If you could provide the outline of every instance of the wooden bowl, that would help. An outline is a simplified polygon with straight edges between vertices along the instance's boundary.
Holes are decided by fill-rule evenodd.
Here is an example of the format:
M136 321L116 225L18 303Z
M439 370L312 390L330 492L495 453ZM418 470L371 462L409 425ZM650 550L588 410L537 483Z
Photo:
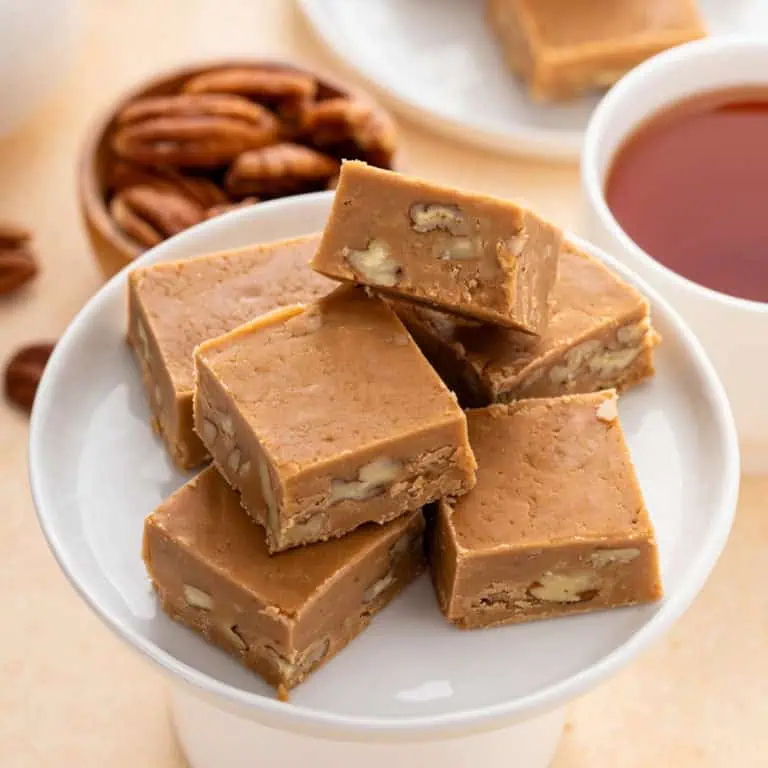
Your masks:
M364 99L384 114L389 115L378 103L367 94L339 82L325 74L277 61L237 59L233 60L217 60L201 62L161 74L145 82L120 98L91 128L82 147L78 165L78 193L80 206L89 240L104 277L108 279L146 250L123 232L110 215L107 204L106 170L109 162L114 156L108 144L116 117L126 104L140 97L171 94L178 91L184 81L193 76L212 69L227 67L256 67L309 74L319 82L318 97L331 98L340 96Z

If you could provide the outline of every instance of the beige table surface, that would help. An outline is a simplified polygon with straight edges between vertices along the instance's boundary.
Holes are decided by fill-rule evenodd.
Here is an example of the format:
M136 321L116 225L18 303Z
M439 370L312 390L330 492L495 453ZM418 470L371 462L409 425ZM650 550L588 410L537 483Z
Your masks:
M75 156L88 121L124 88L160 68L197 57L227 54L286 57L331 69L336 68L288 0L83 0L85 26L78 58L64 84L22 132L0 142L0 215L24 221L36 231L44 271L35 285L21 296L0 302L0 359L24 342L57 336L100 283L78 218L74 182ZM27 420L0 402L0 764L1 768L63 766L86 768L174 768L185 765L168 725L164 684L157 672L110 634L75 595L49 553L35 521L26 478ZM768 765L768 478L744 480L735 530L724 555L699 599L669 635L629 668L574 704L554 768L745 768ZM429 178L508 196L522 194L545 213L579 232L580 197L577 168L504 158L447 141L403 122L402 139L410 169Z

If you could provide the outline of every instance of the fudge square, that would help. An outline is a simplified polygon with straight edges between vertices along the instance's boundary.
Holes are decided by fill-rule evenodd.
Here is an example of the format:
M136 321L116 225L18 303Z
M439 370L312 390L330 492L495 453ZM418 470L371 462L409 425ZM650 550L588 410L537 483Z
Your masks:
M264 531L243 512L237 495L211 466L174 493L145 521L143 557L163 610L172 618L196 630L283 691L301 683L309 673L332 657L367 626L372 617L423 570L423 516L416 510L382 526L366 525L341 539L272 556L267 552Z
M551 318L547 329L539 338L501 328L475 327L459 323L447 315L403 302L396 302L396 310L429 360L465 406L482 406L494 402L507 402L521 398L545 397L615 388L624 391L654 373L653 351L660 338L651 326L649 303L639 292L619 278L602 263L566 240L561 250L558 281L553 294Z
M420 352L393 311L381 299L368 297L363 288L343 287L306 308L293 307L262 317L200 347L196 352L197 377L194 406L195 426L226 480L242 494L243 506L266 530L270 552L342 535L368 521L383 523L448 494L462 495L475 483L475 460L467 438L466 418L456 400Z
M649 602L659 599L662 593L654 534L619 424L615 391L526 401L468 412L470 437L479 465L477 486L457 502L441 501L432 543L433 578L441 610L450 621L463 628L478 628Z
M333 290L335 284L309 269L308 263L318 244L318 234L304 237L137 269L130 274L128 282L129 306L128 340L136 354L153 416L153 426L161 434L176 465L183 470L200 465L207 457L207 452L192 427L192 399L194 379L193 350L202 341L222 334L263 313L284 305L313 300Z
M526 80L533 98L540 101L565 99L591 89L610 86L628 71L646 59L668 48L704 36L704 28L694 0L543 0L487 0L487 14L489 23L496 33L511 68Z
M558 249L562 235L561 230L520 205L478 194L458 191L352 161L343 163L333 206L311 267L334 279L370 285L379 291L432 305L456 314L533 333L542 332L548 320L548 298L556 280Z

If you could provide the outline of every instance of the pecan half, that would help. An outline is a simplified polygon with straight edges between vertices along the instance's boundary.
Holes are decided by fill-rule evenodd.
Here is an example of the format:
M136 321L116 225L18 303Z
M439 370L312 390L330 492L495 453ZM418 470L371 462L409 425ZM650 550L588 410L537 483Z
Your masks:
M226 178L227 189L234 195L239 196L248 195L271 196L292 194L311 189L322 189L331 177L338 173L339 165L337 161L312 149L292 143L283 143L243 153L234 162Z
M361 159L379 167L391 168L397 137L395 125L389 117L372 106L360 100L344 98L334 98L309 105L302 115L301 134L309 143L337 157L349 159Z
M18 351L7 364L5 372L5 396L9 401L25 411L30 412L45 367L54 347L53 343L40 343L25 347Z
M119 191L128 187L145 184L155 185L163 180L165 169L161 168L151 168L133 163L118 158L106 166L104 173L104 187L107 192Z
M0 248L7 248L18 247L29 242L32 237L31 231L17 223L0 220Z
M207 168L225 165L242 152L274 143L280 132L280 123L270 111L239 96L199 93L144 98L128 105L116 118L117 128L112 137L112 148L119 157L141 164Z
M185 93L216 93L235 94L253 99L274 109L284 117L291 117L297 114L303 104L312 100L317 93L318 83L312 76L290 70L253 67L230 67L204 72L188 80L183 87Z
M38 272L37 262L30 247L31 233L26 229L14 223L8 222L0 222L0 295L10 294L31 280Z
M259 202L258 197L247 197L238 202L226 203L212 206L206 210L206 219L210 219L233 210L250 206Z
M113 198L110 204L110 211L115 221L125 233L144 247L150 247L175 234L203 220L206 210L198 203L174 190L147 185L137 185L118 192Z
M205 177L185 175L172 168L164 167L152 169L117 159L106 171L106 186L109 191L119 191L131 186L145 185L173 190L188 197L205 208L225 203L229 200L223 190L213 181Z

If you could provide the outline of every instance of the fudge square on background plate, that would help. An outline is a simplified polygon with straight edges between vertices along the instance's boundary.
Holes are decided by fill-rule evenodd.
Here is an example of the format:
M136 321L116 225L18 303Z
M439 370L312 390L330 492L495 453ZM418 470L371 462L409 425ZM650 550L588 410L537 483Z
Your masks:
M466 417L452 394L427 362L394 312L381 299L368 297L363 288L345 287L305 308L295 307L270 314L200 346L195 354L197 373L194 408L195 426L226 480L242 494L243 507L266 528L270 552L342 535L367 521L384 522L448 494L461 495L474 485L476 464L467 437Z
M385 525L365 525L344 538L272 556L267 551L263 529L254 523L242 509L238 495L224 481L214 467L209 467L166 500L145 522L143 558L165 613L202 634L205 638L226 650L281 690L295 687L314 669L332 657L367 626L372 617L423 570L423 515L415 510Z
M193 350L199 343L222 334L263 313L284 305L313 300L333 290L335 284L312 271L307 265L319 242L319 234L135 269L128 277L128 340L136 354L147 394L155 428L162 436L175 463L182 470L200 465L207 457L207 452L193 428L192 405L194 378Z
M439 604L446 617L461 628L479 628L656 601L662 594L654 532L647 513L618 418L616 393L610 392L521 401L508 405L494 405L468 413L470 438L479 464L476 488L457 501L441 500L432 542L431 567Z
M311 267L332 278L369 285L377 290L433 305L456 314L538 334L546 327L549 309L548 298L556 280L558 251L563 231L518 204L478 194L447 188L354 161L343 162L333 206Z
M654 373L653 350L660 338L651 326L649 303L637 290L623 281L599 261L566 240L561 250L558 281L553 294L551 316L547 330L539 337L499 328L469 326L455 321L451 316L401 301L392 304L429 360L465 406L479 406L521 398L554 396L613 388L623 391Z
M703 21L693 0L549 0L487 0L487 16L503 47L505 56L512 69L526 80L532 97L540 101L566 99L587 90L610 86L631 69L646 59L668 48L702 37L704 33Z

